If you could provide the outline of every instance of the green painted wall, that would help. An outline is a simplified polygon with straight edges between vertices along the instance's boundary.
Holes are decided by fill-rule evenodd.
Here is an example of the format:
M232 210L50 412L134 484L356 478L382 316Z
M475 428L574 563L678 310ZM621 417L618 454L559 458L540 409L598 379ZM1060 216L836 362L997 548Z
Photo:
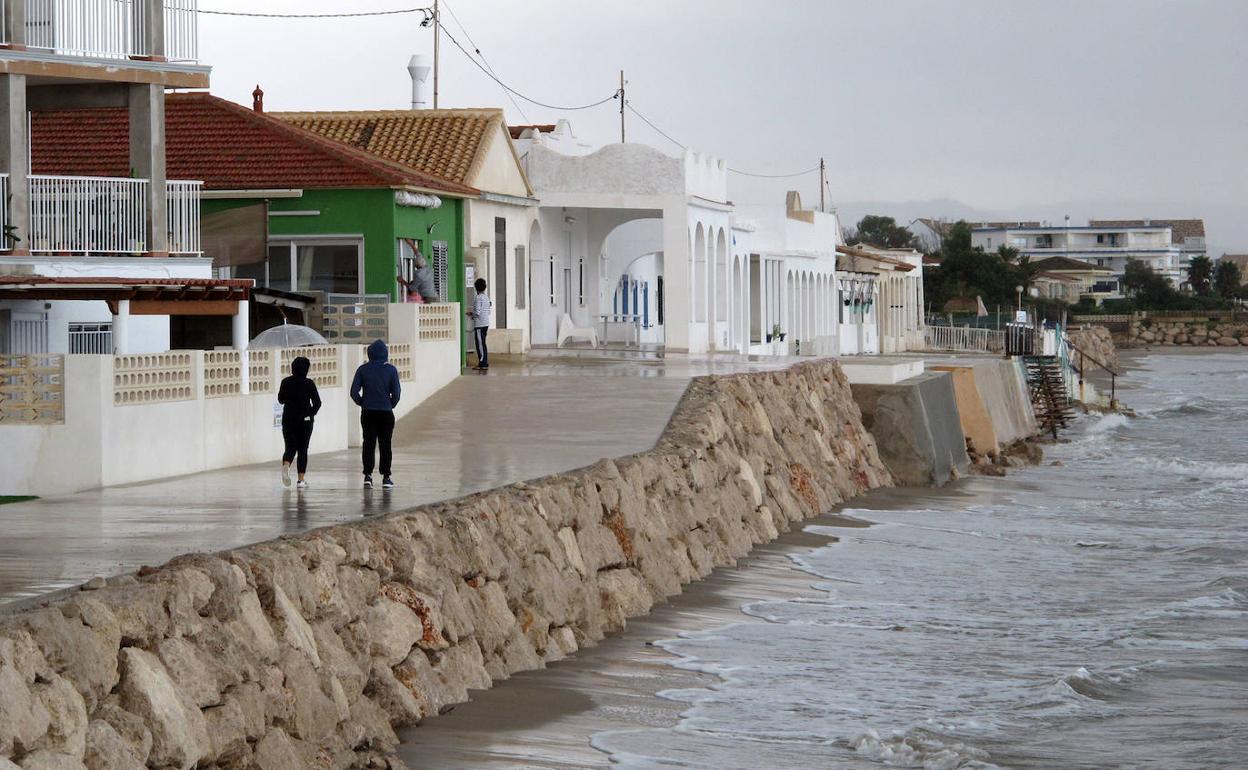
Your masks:
M364 280L365 293L390 295L393 301L398 299L398 238L411 238L418 241L424 255L432 255L431 241L446 241L449 249L448 272L448 299L462 303L464 298L463 229L462 200L443 198L443 205L436 210L397 206L394 202L394 190L379 188L375 189L325 189L305 190L301 197L270 200L270 211L318 211L316 216L270 216L269 221L270 238L277 239L287 236L363 236L365 257ZM256 203L246 199L204 200L201 208L204 214Z

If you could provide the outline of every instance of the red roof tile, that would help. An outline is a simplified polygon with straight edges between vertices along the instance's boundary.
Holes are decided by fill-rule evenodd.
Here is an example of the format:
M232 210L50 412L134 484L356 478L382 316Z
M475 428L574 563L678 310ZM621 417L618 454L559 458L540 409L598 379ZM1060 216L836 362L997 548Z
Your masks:
M166 104L166 161L168 178L203 180L207 189L367 188L372 187L414 186L445 193L476 196L478 191L468 186L440 178L348 148L277 119L202 92L167 95ZM34 174L130 176L128 140L128 112L123 108L37 112L32 114L32 162Z

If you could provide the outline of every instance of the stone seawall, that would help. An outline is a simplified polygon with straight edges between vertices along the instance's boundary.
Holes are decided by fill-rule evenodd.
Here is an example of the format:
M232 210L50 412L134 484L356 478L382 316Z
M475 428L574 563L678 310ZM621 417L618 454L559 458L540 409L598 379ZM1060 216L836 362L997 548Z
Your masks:
M1147 319L1133 322L1129 334L1129 343L1134 344L1174 346L1238 347L1248 345L1248 322L1243 321L1165 320Z
M690 582L734 561L799 521L891 480L837 364L819 361L776 372L703 378L692 382L654 450L462 499L211 555L188 555L155 569L85 585L83 590L0 619L0 768L330 768L394 766L395 727L417 722L517 671L537 668L595 642Z

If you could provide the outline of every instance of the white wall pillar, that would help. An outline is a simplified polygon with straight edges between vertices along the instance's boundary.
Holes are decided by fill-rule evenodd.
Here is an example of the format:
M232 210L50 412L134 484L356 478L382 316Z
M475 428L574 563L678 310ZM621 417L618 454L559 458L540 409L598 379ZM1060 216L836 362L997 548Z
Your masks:
M666 206L663 211L664 328L666 350L670 352L688 352L690 345L690 326L693 316L691 283L692 267L688 214L683 200L677 205Z
M130 323L130 300L118 300L116 304L116 312L113 316L112 323L112 334L114 353L118 355L128 354L131 350L129 329Z
M249 301L242 300L237 303L236 313L232 319L232 347L240 352L240 393L245 394L250 393L249 382L249 359L248 350L250 337L249 318Z

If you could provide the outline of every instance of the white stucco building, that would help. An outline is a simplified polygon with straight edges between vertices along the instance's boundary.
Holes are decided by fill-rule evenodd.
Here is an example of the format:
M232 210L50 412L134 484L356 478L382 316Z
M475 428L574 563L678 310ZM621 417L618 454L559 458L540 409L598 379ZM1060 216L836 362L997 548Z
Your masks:
M784 205L738 207L734 219L733 272L740 264L742 320L730 326L730 341L739 352L814 355L834 355L842 352L838 337L842 319L837 307L836 247L840 236L837 214L805 209L797 192L788 192Z
M732 207L727 198L726 165L722 160L690 150L675 158L640 144L611 144L585 155L561 152L576 145L535 128L522 133L517 142L523 166L541 206L529 236L530 271L529 294L531 332L533 345L556 345L560 321L566 315L576 326L595 326L609 338L663 345L667 351L701 353L721 349L729 340L732 295L729 245Z

